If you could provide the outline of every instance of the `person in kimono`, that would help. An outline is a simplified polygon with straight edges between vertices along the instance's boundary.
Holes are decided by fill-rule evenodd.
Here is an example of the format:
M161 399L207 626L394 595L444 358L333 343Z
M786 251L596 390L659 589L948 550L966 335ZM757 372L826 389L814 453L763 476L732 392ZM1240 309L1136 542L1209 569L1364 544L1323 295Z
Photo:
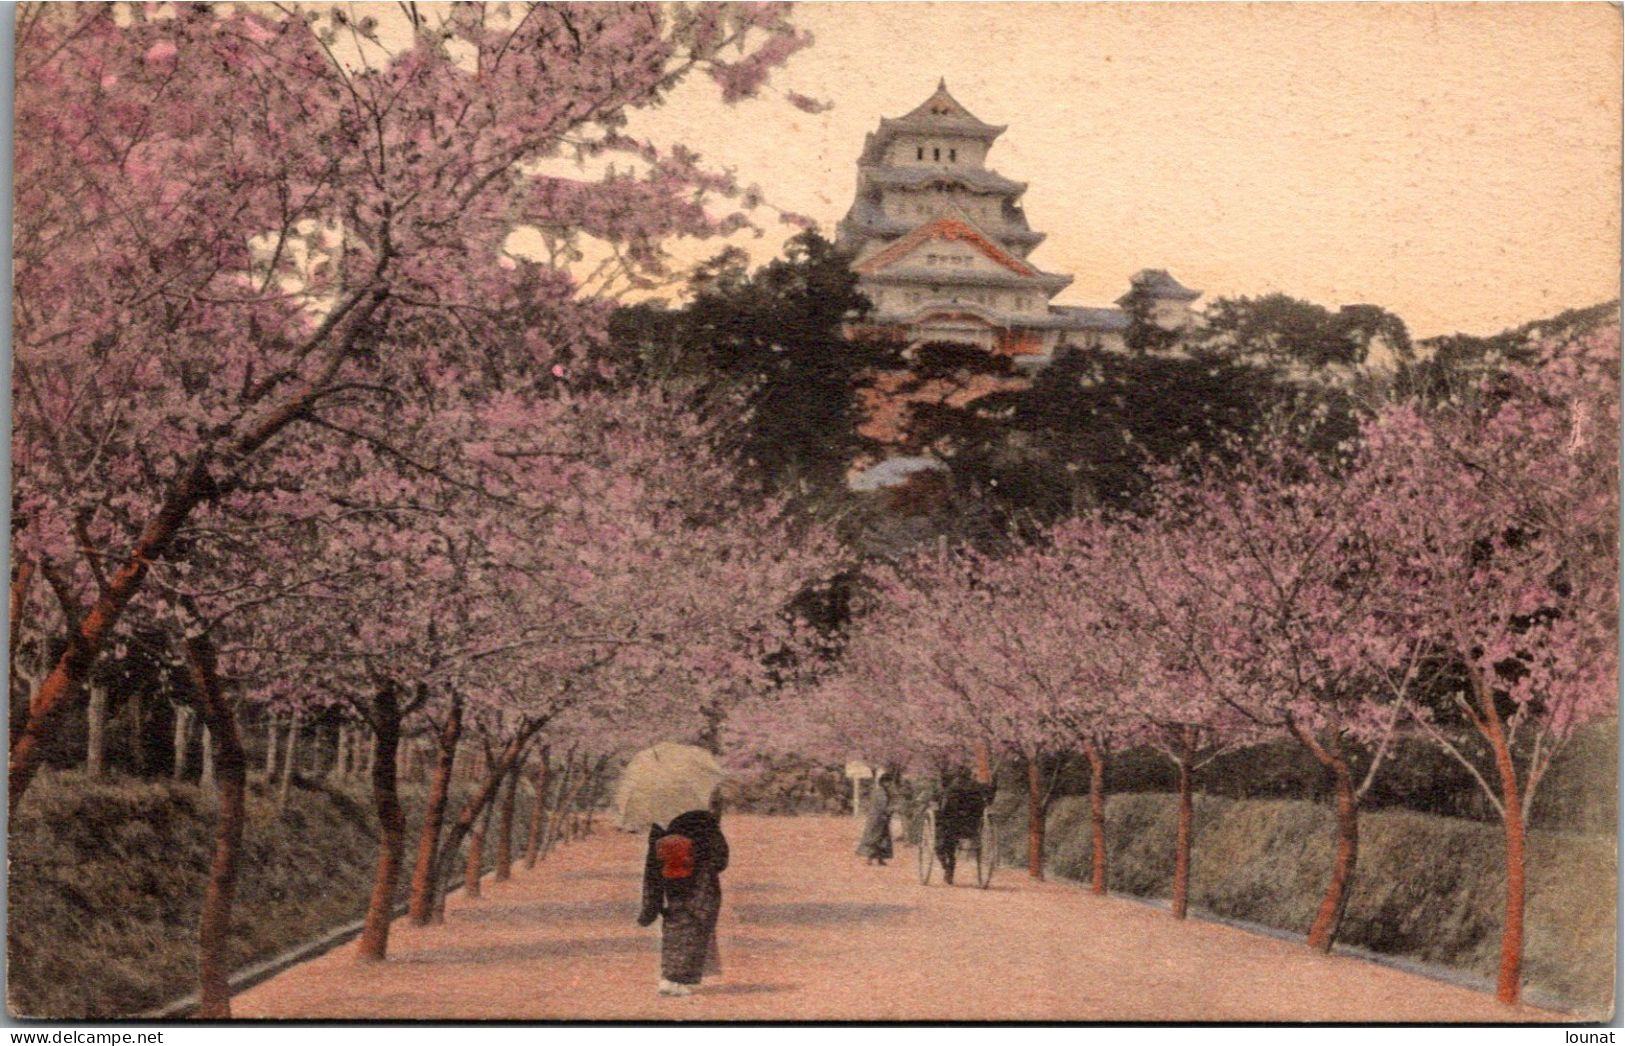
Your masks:
M871 799L871 806L856 851L858 855L866 858L866 863L884 865L893 855L893 842L891 830L891 818L895 801L896 781L890 774L883 774L877 780Z
M717 818L711 811L693 810L675 817L664 829L652 825L645 867L642 909L637 921L640 926L649 926L663 916L659 995L689 996L706 972L721 972L716 955L715 933L721 902L720 874L728 866L729 852Z

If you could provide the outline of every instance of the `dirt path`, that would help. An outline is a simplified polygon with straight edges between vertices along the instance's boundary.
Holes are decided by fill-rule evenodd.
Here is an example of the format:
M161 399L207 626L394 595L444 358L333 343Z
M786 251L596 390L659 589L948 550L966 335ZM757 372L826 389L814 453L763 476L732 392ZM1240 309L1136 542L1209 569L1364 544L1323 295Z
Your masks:
M734 864L725 875L720 941L725 973L689 999L657 997L658 933L635 927L643 840L609 830L559 849L532 872L519 871L508 884L487 883L481 901L452 897L445 925L420 929L396 923L387 964L359 964L350 945L293 969L237 997L233 1011L250 1018L499 1019L750 1019L1187 1021L1466 1021L1557 1020L1559 1015L1500 1006L1492 997L1352 959L1315 955L1302 946L1211 924L1176 921L1164 912L1118 899L1101 899L1071 885L1036 883L1019 870L1001 869L991 889L917 885L909 847L888 867L868 867L851 853L859 826L849 820L728 817Z

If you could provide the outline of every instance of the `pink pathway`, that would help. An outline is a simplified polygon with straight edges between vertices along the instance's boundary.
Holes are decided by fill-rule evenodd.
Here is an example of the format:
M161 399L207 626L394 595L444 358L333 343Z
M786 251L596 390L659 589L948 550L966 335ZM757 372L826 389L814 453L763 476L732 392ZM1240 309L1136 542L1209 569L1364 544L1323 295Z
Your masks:
M386 964L358 963L351 945L290 970L236 998L238 1017L345 1019L754 1019L1172 1021L1533 1021L1561 1019L1542 1010L1506 1008L1486 995L1354 959L1316 955L1300 945L1201 922L1178 922L1164 912L1125 900L1095 897L1072 885L1034 882L1019 869L1001 869L990 890L917 884L910 848L888 867L868 867L851 854L858 826L848 819L734 817L725 822L735 856L725 877L720 939L725 974L688 999L657 997L658 931L635 926L643 839L609 830L560 848L537 868L500 885L487 881L481 901L452 897L445 925L419 929L397 922Z

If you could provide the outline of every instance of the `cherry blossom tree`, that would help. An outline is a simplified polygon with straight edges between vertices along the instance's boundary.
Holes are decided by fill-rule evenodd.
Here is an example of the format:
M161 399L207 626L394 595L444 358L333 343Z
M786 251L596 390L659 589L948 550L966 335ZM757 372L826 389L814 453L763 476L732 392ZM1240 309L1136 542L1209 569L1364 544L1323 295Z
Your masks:
M1426 412L1410 407L1394 407L1367 426L1365 519L1383 586L1370 626L1391 648L1389 671L1403 675L1409 644L1423 637L1458 666L1463 684L1449 708L1407 702L1416 723L1470 772L1502 818L1505 838L1507 889L1497 995L1515 1004L1520 994L1525 896L1525 831L1535 794L1547 770L1580 725L1615 710L1618 614L1619 334L1616 330L1546 347L1532 365L1509 368L1472 404L1448 403ZM1452 727L1464 721L1466 736Z
M1173 912L1183 915L1193 823L1190 777L1203 750L1227 743L1234 729L1218 703L1203 699L1211 691L1188 678L1173 678L1180 659L1157 628L1158 621L1135 596L1130 549L1135 548L1137 528L1125 519L1094 513L1053 527L1038 555L1032 583L1064 596L1064 612L1045 624L1068 628L1067 649L1087 657L1087 684L1057 713L1057 723L1086 756L1090 770L1091 890L1104 896L1109 878L1105 809L1105 773L1111 751L1150 743L1170 757L1179 771L1179 829L1176 836Z
M590 238L610 246L621 280L659 273L663 240L739 228L741 215L712 216L704 199L735 193L731 180L704 172L690 152L631 141L619 132L629 109L655 104L690 71L705 70L731 102L756 91L772 67L805 43L778 6L668 8L469 5L432 22L412 14L408 45L386 51L370 21L259 9L27 8L20 19L17 160L14 609L27 609L35 575L46 577L53 610L13 616L62 635L52 662L29 689L26 720L12 738L11 804L23 799L45 738L132 608L147 620L184 605L187 664L210 734L222 815L200 942L206 1010L227 1014L223 953L242 827L242 759L225 678L251 688L262 702L298 708L312 698L314 669L373 726L372 775L381 828L379 866L362 952L381 958L404 841L393 759L403 722L432 696L446 645L422 641L451 577L434 528L412 525L430 490L530 514L569 484L567 468L542 484L487 439L489 431L551 425L573 360L603 334L607 307L561 267L518 259L504 249L515 227L538 226L555 246ZM324 542L317 557L385 568L368 584L354 584L356 571L307 570L311 542ZM346 627L314 634L308 599L328 599L352 612ZM514 759L548 713L519 708L504 758ZM544 176L534 165L559 158L598 164L602 177ZM537 641L511 620L503 636L518 647ZM335 520L335 505L375 528ZM477 658L464 631L450 646ZM297 657L276 644L301 636ZM406 606L423 617L378 612Z
M621 392L566 397L569 416L544 429L492 427L487 454L524 465L514 492L553 491L540 510L523 513L513 532L490 543L500 583L483 594L478 581L459 576L447 598L479 603L470 637L482 636L487 649L459 660L457 692L467 707L450 709L436 728L447 734L454 719L479 730L492 753L484 783L454 822L439 863L445 865L464 837L483 839L476 828L505 775L513 774L532 735L578 745L595 770L566 770L574 779L558 796L567 805L580 788L597 789L607 757L670 736L714 744L732 706L745 693L767 685L768 656L799 640L785 610L800 590L835 568L835 544L815 527L794 524L770 501L744 509L728 501L735 476L706 427L658 395ZM424 825L411 911L420 920L433 914L427 892L444 879L424 872L437 863L429 824ZM442 766L456 748L443 743Z
M737 229L741 218L712 215L695 195L734 192L730 180L703 171L690 151L634 142L621 132L628 110L656 104L690 72L709 73L730 102L758 91L771 68L806 43L779 6L458 6L438 22L413 16L409 46L386 51L368 19L184 6L156 17L139 8L38 6L19 17L16 176L15 556L59 573L63 651L30 695L27 719L11 743L11 804L25 795L42 743L158 561L186 559L179 533L194 516L248 490L305 488L327 463L305 438L315 429L415 462L416 454L391 440L394 423L416 418L419 433L463 442L479 405L515 383L469 381L471 375L546 374L603 334L606 305L579 297L579 284L557 266L516 259L504 249L512 230L528 223L569 244L585 236L609 245L620 269L634 280L659 269L664 239ZM538 162L576 159L600 164L602 178L532 175ZM462 410L436 412L433 390L461 390Z
M1209 553L1201 535L1181 519L1097 516L1076 520L1056 528L1052 541L1068 572L1084 583L1082 595L1095 622L1089 638L1097 648L1097 673L1114 698L1109 708L1083 720L1090 731L1124 747L1147 746L1163 754L1175 767L1177 804L1171 911L1176 918L1186 917L1194 830L1194 774L1214 757L1259 733L1222 695L1236 682L1226 674L1229 663L1210 655L1207 630L1220 607L1220 599L1191 572L1191 557ZM1096 889L1103 889L1105 874L1103 802L1092 802ZM1094 788L1102 785L1096 764Z
M1337 837L1328 884L1308 933L1310 947L1329 950L1344 911L1357 857L1359 802L1385 756L1397 721L1386 691L1361 675L1360 635L1376 578L1368 542L1356 527L1365 494L1346 478L1346 462L1327 462L1278 437L1236 455L1232 464L1208 466L1193 482L1164 484L1150 525L1142 533L1134 570L1135 588L1170 648L1168 666L1204 686L1235 725L1248 724L1253 734L1278 730L1296 739L1324 769L1335 794ZM1355 771L1352 747L1364 744L1374 752L1362 782ZM1189 721L1178 715L1180 736Z
M1103 893L1105 878L1103 749L1115 743L1129 717L1124 699L1132 692L1115 636L1120 629L1098 589L1101 564L1075 536L1064 546L1051 542L1022 547L1002 557L977 557L975 587L993 595L980 629L958 633L957 647L965 654L965 672L980 681L1003 707L1015 713L1006 729L1027 770L1028 873L1035 878L1044 878L1045 823L1061 774L1075 753L1085 753L1091 766L1093 841L1097 845L1092 880Z
M825 726L825 751L835 755L831 741L892 765L960 763L982 746L988 751L1020 758L1026 765L1029 821L1028 868L1033 877L1043 877L1044 821L1061 769L1100 708L1095 690L1104 674L1087 639L1096 621L1078 600L1083 589L1065 584L1054 557L1029 549L998 557L965 548L921 553L895 569L877 572L875 607L859 621L835 677L823 684L818 721Z

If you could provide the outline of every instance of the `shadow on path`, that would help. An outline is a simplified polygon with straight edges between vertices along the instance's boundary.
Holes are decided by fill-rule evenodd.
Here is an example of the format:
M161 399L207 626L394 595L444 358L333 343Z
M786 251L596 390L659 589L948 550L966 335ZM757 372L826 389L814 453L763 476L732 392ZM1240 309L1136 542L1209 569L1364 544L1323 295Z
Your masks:
M630 926L636 918L639 901L636 897L625 900L552 901L523 904L502 905L498 903L487 907L458 909L448 921L470 923L523 924L529 923L546 924L572 920L624 921Z
M703 984L698 993L702 995L743 995L766 994L797 990L802 985L790 984L750 983L738 984L726 983L712 986Z
M784 924L809 926L865 922L898 917L913 910L912 906L895 904L831 902L794 902L790 903L743 903L735 906L739 922L746 924Z
M484 948L440 949L402 955L396 961L403 965L471 964L479 965L551 959L559 959L654 952L659 950L658 938L649 937L612 937L538 940L523 943Z
M719 941L725 953L733 952L782 951L794 949L795 945L792 941L782 938L772 938L750 937L729 934L724 931L719 933Z
M598 870L578 870L562 872L556 878L563 880L593 880L616 881L640 881L642 877L641 871L633 871L629 872Z

